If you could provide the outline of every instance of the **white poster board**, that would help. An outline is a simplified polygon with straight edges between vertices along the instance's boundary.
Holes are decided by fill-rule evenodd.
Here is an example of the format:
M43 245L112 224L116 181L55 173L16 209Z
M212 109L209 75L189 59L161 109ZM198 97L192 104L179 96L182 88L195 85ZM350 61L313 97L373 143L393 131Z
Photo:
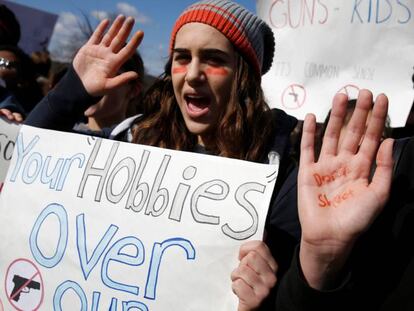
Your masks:
M23 126L16 142L15 150L0 200L0 275L5 286L0 292L0 297L5 309L42 310L231 310L237 310L237 297L232 293L230 273L238 264L238 252L240 244L250 239L261 239L268 207L279 166L261 164L219 157L169 150Z
M20 128L20 125L14 123L0 117L0 193L3 186L3 183L5 180L7 172L12 156L16 138Z
M350 98L355 98L359 89L370 89L375 96L384 92L390 99L389 115L391 119L391 126L396 127L404 125L414 98L414 93L411 79L414 63L414 0L305 0L301 1L283 0L257 0L257 14L272 27L276 41L276 48L272 69L264 76L262 85L266 96L271 106L280 108L300 119L310 112L315 114L318 122L323 122L331 106L331 100L338 91L348 94Z

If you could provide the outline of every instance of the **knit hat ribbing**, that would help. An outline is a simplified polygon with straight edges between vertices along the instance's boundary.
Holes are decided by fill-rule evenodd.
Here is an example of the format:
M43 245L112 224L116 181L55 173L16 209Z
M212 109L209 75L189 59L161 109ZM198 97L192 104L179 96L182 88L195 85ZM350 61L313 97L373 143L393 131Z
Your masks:
M170 42L170 52L174 47L175 39L177 33L182 26L188 23L195 22L203 23L213 27L225 35L232 43L248 63L252 65L259 76L264 74L270 69L272 62L275 46L273 32L266 23L243 7L233 1L225 0L204 0L191 5L186 9L183 12L177 20L172 31Z

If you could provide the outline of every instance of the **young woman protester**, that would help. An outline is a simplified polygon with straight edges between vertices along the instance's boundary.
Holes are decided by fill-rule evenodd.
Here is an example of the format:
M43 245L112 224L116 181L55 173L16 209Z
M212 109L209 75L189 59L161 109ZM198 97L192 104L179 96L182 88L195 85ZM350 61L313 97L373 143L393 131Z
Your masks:
M233 290L239 299L238 311L262 309L288 309L292 307L292 293L301 293L311 288L316 292L336 284L355 239L372 220L384 204L388 193L391 161L391 142L385 141L379 151L374 179L368 182L368 169L375 156L387 110L387 98L382 95L377 98L369 124L360 149L356 154L355 144L360 141L365 127L365 121L372 104L372 95L367 91L361 92L355 115L351 121L356 132L337 150L338 133L342 123L347 99L344 95L337 95L319 161L315 163L312 151L315 128L315 117L308 117L305 121L299 182L299 210L302 226L300 247L287 273L300 232L297 214L295 171L287 158L289 135L296 123L295 119L278 110L269 108L264 99L260 84L261 76L269 70L274 52L274 40L272 30L256 16L234 2L226 0L208 0L193 4L183 11L173 28L170 44L170 55L164 73L145 95L145 114L132 121L124 122L106 137L165 148L202 153L264 163L280 161L280 170L266 224L266 242L252 241L242 245L239 252L240 264L232 274ZM125 45L133 25L133 19L118 16L106 33L109 21L102 21L89 40L80 50L74 59L72 67L52 92L41 102L27 119L26 124L52 129L65 130L72 128L78 117L93 103L113 89L138 77L134 72L118 73L123 63L137 48L144 34L138 30ZM314 174L322 176L341 175L333 181L315 185ZM277 276L282 278L276 295L268 294L276 292ZM320 206L329 203L336 206Z

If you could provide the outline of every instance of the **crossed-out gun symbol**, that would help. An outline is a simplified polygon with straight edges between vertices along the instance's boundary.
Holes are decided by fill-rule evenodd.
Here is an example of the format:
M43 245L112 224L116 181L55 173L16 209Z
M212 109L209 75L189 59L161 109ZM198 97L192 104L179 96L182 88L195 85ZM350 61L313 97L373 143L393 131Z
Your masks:
M21 292L22 293L29 293L31 288L32 289L39 290L40 288L40 283L32 280L27 279L18 275L14 275L13 279L14 287L11 293L11 294L10 298L17 302L19 301Z
M289 92L288 94L293 96L294 98L294 100L297 104L298 100L298 94L293 91L293 87L292 89L292 92Z

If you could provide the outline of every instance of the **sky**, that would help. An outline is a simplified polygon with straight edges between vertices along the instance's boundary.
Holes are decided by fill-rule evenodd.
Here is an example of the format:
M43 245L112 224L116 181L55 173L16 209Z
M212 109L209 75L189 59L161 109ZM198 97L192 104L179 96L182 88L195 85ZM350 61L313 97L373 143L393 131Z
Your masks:
M84 21L82 15L86 16L92 23L94 27L101 18L115 15L120 13L134 17L136 21L135 30L140 29L144 31L145 37L139 48L141 54L144 61L147 72L154 75L160 74L166 61L168 54L168 47L170 32L176 19L184 8L196 1L192 0L8 0L10 1L59 15L49 46L53 59L60 60L64 60L69 58L73 52L67 47L69 41L73 41L79 31L79 20ZM240 0L236 1L254 13L256 9L256 0ZM82 40L75 40L80 45Z

